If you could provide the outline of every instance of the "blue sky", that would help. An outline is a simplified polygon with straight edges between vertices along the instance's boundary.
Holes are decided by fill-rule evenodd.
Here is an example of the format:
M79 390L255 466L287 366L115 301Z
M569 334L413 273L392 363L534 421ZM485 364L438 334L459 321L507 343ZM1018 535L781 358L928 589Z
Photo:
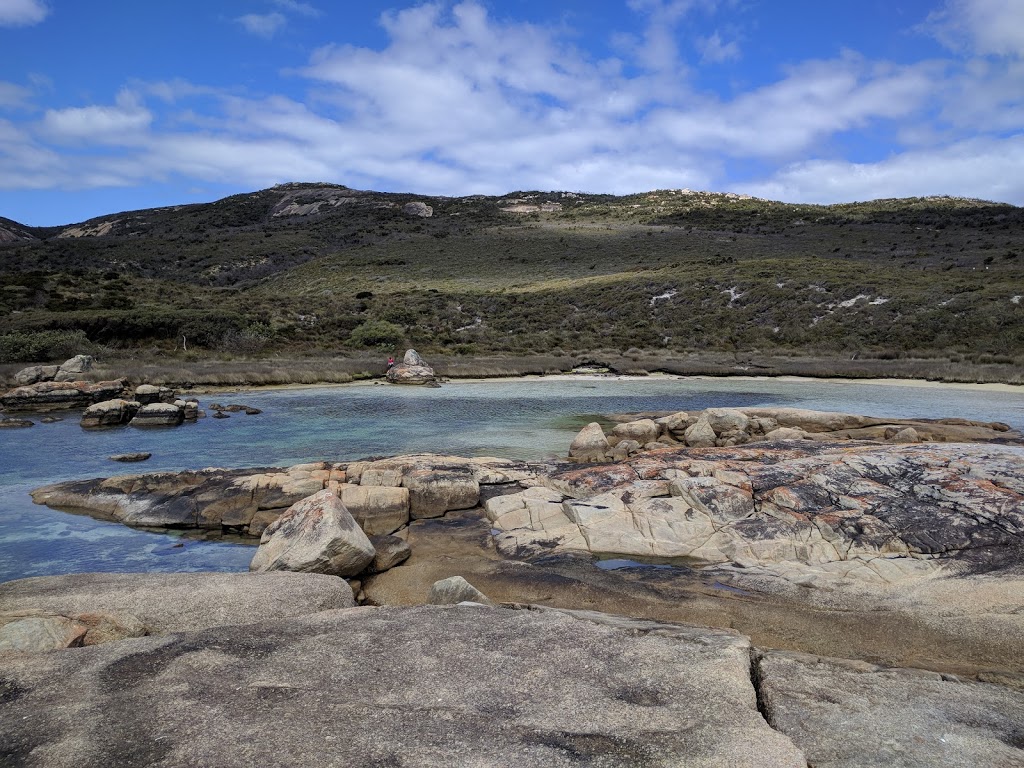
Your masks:
M363 189L457 195L532 189L616 193L681 188L739 192L778 200L825 203L911 195L952 194L1024 204L1024 0L457 0L452 2L283 0L141 2L130 0L0 0L0 215L32 225L58 225L126 209L205 201L286 181L329 181Z

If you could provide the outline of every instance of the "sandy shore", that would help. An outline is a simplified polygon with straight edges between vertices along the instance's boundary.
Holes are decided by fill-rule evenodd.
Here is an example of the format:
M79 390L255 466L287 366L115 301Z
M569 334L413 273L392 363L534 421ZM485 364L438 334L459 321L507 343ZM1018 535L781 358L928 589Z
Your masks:
M825 378L787 375L779 376L755 376L739 375L721 376L695 375L691 376L660 373L653 373L648 375L597 374L565 374L486 377L447 378L442 380L443 385L528 382L533 381L584 381L588 380L633 382L654 381L720 381L725 380L750 381L871 385L895 387L962 390L1017 394L1024 395L1024 385L997 383L954 383L920 379L876 378ZM199 387L182 391L186 394L205 395L252 392L346 388L375 386L410 386L390 384L382 379L367 379L344 383L291 384Z

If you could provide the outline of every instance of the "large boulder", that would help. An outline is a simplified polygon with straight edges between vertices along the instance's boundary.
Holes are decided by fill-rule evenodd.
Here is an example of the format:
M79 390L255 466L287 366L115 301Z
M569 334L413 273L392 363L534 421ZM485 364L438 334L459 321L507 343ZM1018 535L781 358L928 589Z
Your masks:
M81 375L89 371L93 368L94 360L91 356L85 355L77 355L60 365L54 377L54 381L61 382L77 381L81 379Z
M600 424L596 422L591 422L580 431L573 440L569 449L569 458L574 461L584 463L605 462L610 448L610 444Z
M92 573L30 578L0 583L0 612L26 614L33 611L68 617L94 634L97 628L89 626L89 616L102 615L129 625L136 618L149 634L194 631L216 626L250 624L262 621L300 616L330 609L350 607L354 604L351 589L338 578L317 574L279 573L229 573L195 572L191 573ZM90 644L87 633L84 644Z
M410 202L405 204L402 209L405 214L410 216L427 218L433 216L433 208L424 202L416 201L414 202Z
M370 540L375 550L374 559L366 570L368 574L382 573L399 565L409 558L412 553L411 548L407 541L394 535L386 535L382 536L371 536Z
M98 428L122 425L131 421L141 407L139 402L118 398L93 404L83 412L80 423L83 428Z
M161 402L166 403L173 403L175 399L174 391L168 387L146 384L142 384L136 387L134 394L134 399L144 405Z
M59 366L53 365L47 365L45 366L32 366L22 369L15 374L14 379L18 385L23 386L34 384L43 381L52 381L59 370Z
M435 381L435 372L415 350L411 349L406 351L403 362L390 367L386 375L387 381L397 384L424 384Z
M375 553L374 547L334 491L325 489L294 504L264 531L257 552L250 564L250 571L273 571L280 570L322 573L340 576L353 576L359 573L373 560Z

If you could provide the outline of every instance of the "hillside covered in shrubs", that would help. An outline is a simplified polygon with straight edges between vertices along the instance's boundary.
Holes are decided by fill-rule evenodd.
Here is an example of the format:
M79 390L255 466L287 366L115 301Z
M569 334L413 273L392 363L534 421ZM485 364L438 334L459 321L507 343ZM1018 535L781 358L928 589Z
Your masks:
M502 197L445 198L357 191L329 184L288 184L211 203L120 213L65 227L39 228L0 218L0 362L38 361L88 351L223 357L344 354L411 346L427 353L454 355L585 354L596 350L702 354L808 354L846 359L919 357L1024 366L1024 208L957 198L918 198L823 206L784 204L734 195L672 190L620 197L570 193L519 192Z

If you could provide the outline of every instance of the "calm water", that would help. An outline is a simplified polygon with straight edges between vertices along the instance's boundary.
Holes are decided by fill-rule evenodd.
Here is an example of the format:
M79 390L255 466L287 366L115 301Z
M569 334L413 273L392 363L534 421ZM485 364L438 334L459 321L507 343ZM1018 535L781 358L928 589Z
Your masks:
M952 387L912 387L884 384L775 380L653 378L637 380L595 378L566 381L540 380L447 384L439 389L380 386L348 386L219 395L201 398L202 404L239 402L263 409L260 415L233 414L226 420L206 419L176 428L142 430L128 427L86 432L78 426L79 412L67 412L63 421L19 430L0 430L0 581L27 576L89 571L126 571L245 570L252 555L251 546L181 539L171 535L142 532L33 505L27 491L57 481L130 473L210 467L280 466L315 460L339 460L422 451L532 459L564 454L575 431L597 414L652 410L692 410L715 406L778 405L899 417L953 416L1005 422L1024 429L1024 390L1010 393ZM108 460L109 454L149 451L154 457L143 464L123 465Z

